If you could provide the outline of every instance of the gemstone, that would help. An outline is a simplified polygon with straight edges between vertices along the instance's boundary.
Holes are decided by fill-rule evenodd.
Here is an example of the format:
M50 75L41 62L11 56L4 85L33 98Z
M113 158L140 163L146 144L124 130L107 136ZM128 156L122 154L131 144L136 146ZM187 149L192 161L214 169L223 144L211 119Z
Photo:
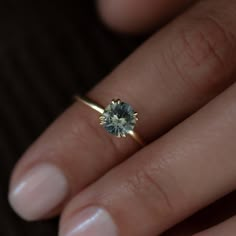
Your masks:
M124 102L122 102L118 99L119 100L113 100L104 110L103 114L100 116L101 124L108 132L118 137L126 137L127 134L134 129L137 119L137 114L130 105Z

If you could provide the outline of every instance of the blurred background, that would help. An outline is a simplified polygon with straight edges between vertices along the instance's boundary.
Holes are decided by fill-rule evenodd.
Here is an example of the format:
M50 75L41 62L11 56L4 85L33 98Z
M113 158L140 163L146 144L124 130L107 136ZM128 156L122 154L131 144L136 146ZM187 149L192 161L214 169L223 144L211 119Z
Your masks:
M60 1L55 3L43 0L39 3L27 1L16 1L10 0L1 2L0 14L0 143L0 236L57 236L57 219L45 222L27 223L17 217L10 208L7 201L8 185L10 174L15 164L25 150L43 131L49 124L73 102L73 95L79 92L85 92L106 75L129 54L143 40L139 38L130 38L113 33L104 27L97 16L94 1L77 1L77 6L72 6L69 1Z

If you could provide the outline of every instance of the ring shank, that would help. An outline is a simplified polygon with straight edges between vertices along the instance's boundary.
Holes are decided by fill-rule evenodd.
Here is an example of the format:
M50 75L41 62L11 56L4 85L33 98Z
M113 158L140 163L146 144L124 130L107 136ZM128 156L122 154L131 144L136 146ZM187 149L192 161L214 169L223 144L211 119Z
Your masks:
M94 110L100 113L101 115L104 111L104 108L103 108L97 104L93 102L89 99L85 97L75 96L75 98L78 102L79 101L88 106Z
M77 96L75 96L75 100L81 102L87 106L91 108L101 114L103 114L104 110L105 109L101 106L97 104L89 99L85 97ZM139 145L143 147L144 145L145 147L145 143L139 135L134 131L129 131L129 133L128 133Z

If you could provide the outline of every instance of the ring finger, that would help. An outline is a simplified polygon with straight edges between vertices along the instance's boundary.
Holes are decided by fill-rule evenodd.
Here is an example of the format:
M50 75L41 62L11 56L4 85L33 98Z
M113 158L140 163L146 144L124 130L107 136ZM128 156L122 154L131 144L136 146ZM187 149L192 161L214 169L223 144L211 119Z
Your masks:
M112 236L153 236L158 235L197 211L236 189L236 166L235 158L236 148L235 144L236 132L236 100L236 83L233 86L192 116L147 147L136 153L128 160L113 169L100 179L81 193L68 204L62 218L60 236L93 236L97 235Z

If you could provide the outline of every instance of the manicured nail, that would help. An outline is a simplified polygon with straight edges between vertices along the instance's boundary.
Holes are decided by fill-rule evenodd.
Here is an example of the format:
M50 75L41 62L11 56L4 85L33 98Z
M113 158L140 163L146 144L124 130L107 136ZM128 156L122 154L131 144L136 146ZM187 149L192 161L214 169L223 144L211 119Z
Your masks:
M118 233L117 228L112 219L110 215L103 209L95 207L90 207L83 210L77 214L72 217L69 221L64 224L61 230L59 235L62 236L118 236Z
M55 166L51 164L41 164L31 169L22 177L17 181L13 183L10 189L9 197L9 201L12 207L20 216L26 220L35 220L40 219L60 204L64 200L68 193L68 184L66 179L61 170Z

